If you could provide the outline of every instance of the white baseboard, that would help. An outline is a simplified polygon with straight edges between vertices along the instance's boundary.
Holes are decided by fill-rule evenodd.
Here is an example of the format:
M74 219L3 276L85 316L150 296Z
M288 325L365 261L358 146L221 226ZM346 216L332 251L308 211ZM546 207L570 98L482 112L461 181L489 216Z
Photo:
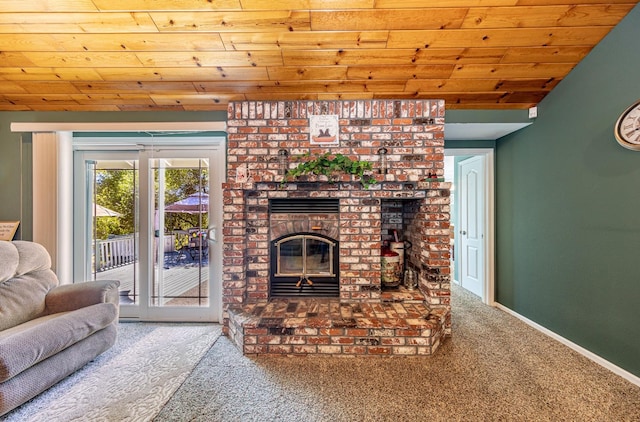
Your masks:
M640 377L637 376L619 367L590 351L578 345L533 321L494 301L494 306L503 311L519 319L528 325L537 330L579 353L596 363L607 369L630 382L640 387Z

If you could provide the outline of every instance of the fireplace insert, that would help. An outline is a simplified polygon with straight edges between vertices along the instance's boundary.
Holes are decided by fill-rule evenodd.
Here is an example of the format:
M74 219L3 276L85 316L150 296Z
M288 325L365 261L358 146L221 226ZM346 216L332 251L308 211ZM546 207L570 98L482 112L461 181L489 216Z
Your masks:
M302 232L285 235L273 241L271 248L271 258L270 297L339 297L339 288L338 241L329 237L316 233L306 233Z

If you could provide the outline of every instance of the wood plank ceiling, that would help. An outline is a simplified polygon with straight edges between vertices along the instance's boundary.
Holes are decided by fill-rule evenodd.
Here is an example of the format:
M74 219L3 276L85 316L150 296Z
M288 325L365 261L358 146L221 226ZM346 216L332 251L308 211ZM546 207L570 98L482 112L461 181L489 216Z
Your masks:
M443 98L450 109L525 109L539 103L638 2L615 0L604 3L591 0L209 0L0 0L0 110L84 111L159 110L222 110L230 100L296 100Z

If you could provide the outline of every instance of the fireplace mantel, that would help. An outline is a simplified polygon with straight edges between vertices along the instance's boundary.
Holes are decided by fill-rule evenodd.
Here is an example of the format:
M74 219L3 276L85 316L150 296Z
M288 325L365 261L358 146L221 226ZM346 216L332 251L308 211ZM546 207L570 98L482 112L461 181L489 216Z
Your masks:
M327 191L362 191L360 195L383 199L390 198L401 200L404 199L421 199L427 196L429 191L438 191L445 190L450 188L450 183L441 181L397 182L379 182L366 189L361 187L360 183L356 181L345 181L335 182L327 181L325 177L320 176L321 179L316 181L300 180L290 181L285 184L278 182L265 182L247 183L241 185L241 190L248 192L266 190L274 190L282 192L301 191L301 192L308 191L320 192Z

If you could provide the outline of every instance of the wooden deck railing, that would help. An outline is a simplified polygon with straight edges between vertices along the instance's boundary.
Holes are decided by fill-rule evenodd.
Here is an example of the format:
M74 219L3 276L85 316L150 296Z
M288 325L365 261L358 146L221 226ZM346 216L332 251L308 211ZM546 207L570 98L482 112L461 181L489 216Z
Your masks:
M98 255L97 266L96 270L100 272L115 268L132 263L136 260L135 247L135 241L137 241L137 235L135 239L133 234L116 237L104 240L97 240L96 245ZM164 235L164 253L175 251L175 235Z
M98 258L97 263L97 271L103 271L132 263L135 261L135 242L134 235L132 234L104 240L98 240L96 243L97 254Z

